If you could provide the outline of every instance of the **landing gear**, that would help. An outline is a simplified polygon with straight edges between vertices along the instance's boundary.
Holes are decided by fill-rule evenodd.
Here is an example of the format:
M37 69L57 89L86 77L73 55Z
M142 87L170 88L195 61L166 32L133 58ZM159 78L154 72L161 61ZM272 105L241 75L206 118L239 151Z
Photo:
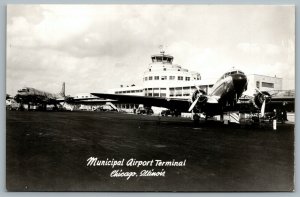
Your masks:
M198 126L200 122L200 116L199 115L195 113L194 115L193 113L193 119L195 127L196 126Z

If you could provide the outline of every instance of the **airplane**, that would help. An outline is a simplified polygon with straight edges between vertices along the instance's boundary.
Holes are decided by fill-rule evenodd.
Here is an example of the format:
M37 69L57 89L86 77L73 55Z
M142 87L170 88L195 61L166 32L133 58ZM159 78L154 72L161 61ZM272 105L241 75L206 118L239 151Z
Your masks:
M23 110L24 108L24 104L27 104L29 110L34 109L30 107L33 106L38 106L38 109L44 111L47 109L47 105L54 105L53 110L63 109L65 110L72 111L77 106L74 106L78 104L93 105L103 105L103 103L111 102L113 100L106 99L104 100L97 97L93 98L88 97L82 98L75 98L70 96L66 96L65 93L65 82L63 82L61 91L60 92L55 94L43 91L30 87L25 87L17 91L17 93L13 100L20 105L17 106L19 107L14 107L15 109L13 110ZM7 106L9 108L10 102Z
M64 101L68 101L72 99L71 97L65 96L65 82L63 82L61 91L59 93L55 94L43 91L33 88L29 87L25 87L17 91L17 93L15 97L14 96L14 100L20 103L20 107L23 108L23 104L27 104L28 106L28 110L30 110L31 105L41 105L43 110L45 110L47 105L54 105L54 108L57 109L57 105L61 102Z
M120 102L126 102L130 103L143 104L148 107L154 106L167 108L174 111L178 114L182 112L192 112L193 120L198 123L201 115L205 114L205 119L218 115L223 119L224 112L235 112L243 110L243 111L248 113L253 112L260 112L264 117L265 110L270 108L266 108L266 106L274 106L285 101L284 98L279 98L275 101L275 105L271 105L271 95L266 92L257 91L259 92L252 97L245 99L245 97L241 98L244 92L247 88L248 81L246 75L242 71L233 68L232 70L223 74L213 86L210 95L196 86L196 90L193 94L191 99L168 98L144 96L123 95L117 94L95 93L91 93L91 94L100 98L105 98L117 100ZM286 102L294 102L294 100L288 99Z

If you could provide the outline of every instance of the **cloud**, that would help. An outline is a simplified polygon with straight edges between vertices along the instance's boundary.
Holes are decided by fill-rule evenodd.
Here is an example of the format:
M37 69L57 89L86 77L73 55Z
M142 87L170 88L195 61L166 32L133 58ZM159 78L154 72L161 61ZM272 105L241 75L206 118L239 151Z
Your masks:
M25 85L55 92L60 88L61 82L66 81L68 94L75 94L81 92L95 92L117 87L121 85L142 84L143 73L151 61L150 56L159 52L159 44L167 45L166 52L174 56L174 63L179 64L188 69L200 72L204 78L217 77L234 65L247 72L261 72L291 77L294 72L294 20L291 6L227 6L187 5L8 5L7 17L7 93L14 94L20 88ZM284 70L290 71L288 75Z

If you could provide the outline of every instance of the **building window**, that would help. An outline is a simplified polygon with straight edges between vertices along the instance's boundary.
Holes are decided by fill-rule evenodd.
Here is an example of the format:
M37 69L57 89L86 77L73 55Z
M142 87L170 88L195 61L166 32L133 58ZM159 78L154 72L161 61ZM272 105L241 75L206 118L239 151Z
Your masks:
M175 94L174 88L169 88L170 93L170 97L173 97Z
M260 82L258 81L256 81L256 88L258 88L259 90L260 86Z
M178 76L178 80L183 80L183 76Z
M274 88L274 83L272 83L262 82L262 87L270 88Z
M148 96L152 96L152 88L148 88Z
M190 87L183 87L183 96L189 96L190 94Z
M166 71L166 68L163 68L164 71Z
M153 96L155 97L159 97L159 88L153 88Z
M166 97L166 88L160 88L160 97Z
M180 69L177 70L180 71Z
M159 76L155 76L154 79L155 80L159 80Z
M182 96L182 87L176 87L175 90L175 95L178 96Z
M187 81L190 81L190 77L185 77L186 82Z
M161 76L161 80L167 80L167 76Z
M147 81L147 79L149 78L145 77L145 81Z
M149 72L151 72L151 69L149 69Z
M151 76L149 76L149 80L152 80L154 78Z
M175 76L169 76L169 80L175 80Z

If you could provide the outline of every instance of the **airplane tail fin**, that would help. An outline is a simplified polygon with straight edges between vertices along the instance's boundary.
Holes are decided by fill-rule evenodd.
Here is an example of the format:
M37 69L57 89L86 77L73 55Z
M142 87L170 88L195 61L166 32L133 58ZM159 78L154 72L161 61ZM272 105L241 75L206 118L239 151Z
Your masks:
M65 82L63 82L61 91L59 93L60 96L65 97Z

